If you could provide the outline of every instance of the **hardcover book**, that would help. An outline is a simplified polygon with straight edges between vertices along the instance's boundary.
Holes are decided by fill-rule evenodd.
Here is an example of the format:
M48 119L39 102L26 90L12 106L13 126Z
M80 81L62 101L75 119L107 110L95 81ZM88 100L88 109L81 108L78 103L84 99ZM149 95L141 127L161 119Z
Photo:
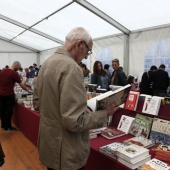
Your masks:
M155 159L152 159L149 161L143 164L141 167L142 170L170 170L170 166L169 166L164 162L154 158Z
M155 97L157 96L150 97L146 96L142 110L143 113L145 113L153 115L158 115L159 110L162 98L160 97Z
M124 148L118 148L115 153L116 156L127 161L128 162L133 164L137 162L143 158L149 156L149 150L143 147L133 144L131 144L131 145L123 147Z
M130 129L129 133L135 136L141 136L145 138L148 138L149 134L152 124L153 118L139 114L136 114L135 120L134 120Z
M139 96L139 92L130 91L127 98L125 106L125 109L131 110L135 111L137 107Z
M156 141L154 142L162 144L166 145L170 145L170 121L162 119L156 118L154 118L153 123L151 130L150 137L149 137L150 139Z
M101 110L105 108L106 107L111 104L116 103L117 107L118 106L124 103L125 103L126 100L128 95L131 88L131 85L129 84L125 86L122 86L124 87L118 89L114 91L109 91L105 93L95 97L87 101L87 105L90 110L93 111Z
M99 151L105 154L114 159L116 159L115 152L118 148L122 148L127 145L125 145L125 144L117 142L115 142L101 147L100 146Z
M129 116L123 115L122 115L118 125L117 128L118 129L126 133L127 134L128 134L132 124L134 120L134 118Z
M165 97L164 100L165 105L170 105L170 97Z
M135 137L128 139L122 142L128 145L133 144L143 147L147 148L151 147L155 145L155 142L152 140L145 138L141 136L137 137Z
M107 128L103 130L101 130L101 134L100 135L110 140L111 139L112 139L125 135L126 133L115 128Z

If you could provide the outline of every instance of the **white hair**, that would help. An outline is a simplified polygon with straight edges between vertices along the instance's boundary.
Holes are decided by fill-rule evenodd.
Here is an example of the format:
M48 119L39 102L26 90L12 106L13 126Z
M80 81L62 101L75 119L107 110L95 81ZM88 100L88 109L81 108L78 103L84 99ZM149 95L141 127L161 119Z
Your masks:
M87 29L86 31L83 27L77 27L73 29L67 34L66 39L66 41L72 41L79 40L83 40L87 43L89 43L92 39L92 38L88 32L87 33Z

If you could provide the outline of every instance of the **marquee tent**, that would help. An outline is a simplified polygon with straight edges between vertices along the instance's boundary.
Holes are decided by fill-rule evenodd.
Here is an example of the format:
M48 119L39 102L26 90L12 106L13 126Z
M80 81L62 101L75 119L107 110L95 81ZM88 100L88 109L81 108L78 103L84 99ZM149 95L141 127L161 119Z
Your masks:
M170 73L170 9L170 0L150 0L146 1L140 0L88 0L60 0L39 0L0 0L0 70L6 65L10 65L13 61L17 60L21 61L23 68L27 67L35 63L41 64L59 47L63 44L66 35L73 27L81 26L87 29L93 38L94 41L93 52L86 62L83 60L92 71L93 64L95 60L101 60L105 64L111 64L111 60L114 58L118 58L126 73L140 75L144 70L148 70L151 65L155 65L158 66L163 63L166 64L166 70Z

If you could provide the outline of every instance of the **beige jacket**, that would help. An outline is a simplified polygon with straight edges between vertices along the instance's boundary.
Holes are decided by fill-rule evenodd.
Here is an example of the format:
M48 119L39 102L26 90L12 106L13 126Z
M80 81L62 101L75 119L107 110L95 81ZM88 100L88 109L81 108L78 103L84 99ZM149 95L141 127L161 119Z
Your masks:
M52 168L56 170L77 170L85 165L89 154L90 149L89 138L89 129L102 127L107 121L107 116L106 111L100 111L89 113L86 112L87 105L87 101L86 92L84 86L83 74L81 69L68 52L63 49L58 49L53 55L44 62L40 70L38 77L36 86L34 92L33 98L33 102L35 110L40 111L40 121L39 134L38 145L40 160L46 167Z

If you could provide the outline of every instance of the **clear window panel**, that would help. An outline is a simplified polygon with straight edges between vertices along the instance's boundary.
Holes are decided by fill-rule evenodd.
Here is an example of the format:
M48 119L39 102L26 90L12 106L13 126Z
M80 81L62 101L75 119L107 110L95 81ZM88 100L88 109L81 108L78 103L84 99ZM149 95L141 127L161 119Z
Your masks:
M31 32L30 31L26 31L26 32L19 36L15 39L14 40L14 41L25 45L31 47L40 51L41 51L52 48L57 47L62 45L55 42L41 36Z
M105 21L92 13L76 3L74 3L69 6L61 11L52 16L47 20L42 22L34 27L34 28L52 36L56 37L62 40L63 42L65 39L65 37L70 30L75 27L81 27L79 26L86 28L89 32L91 34L92 38L97 38L114 34L121 33L121 32Z

